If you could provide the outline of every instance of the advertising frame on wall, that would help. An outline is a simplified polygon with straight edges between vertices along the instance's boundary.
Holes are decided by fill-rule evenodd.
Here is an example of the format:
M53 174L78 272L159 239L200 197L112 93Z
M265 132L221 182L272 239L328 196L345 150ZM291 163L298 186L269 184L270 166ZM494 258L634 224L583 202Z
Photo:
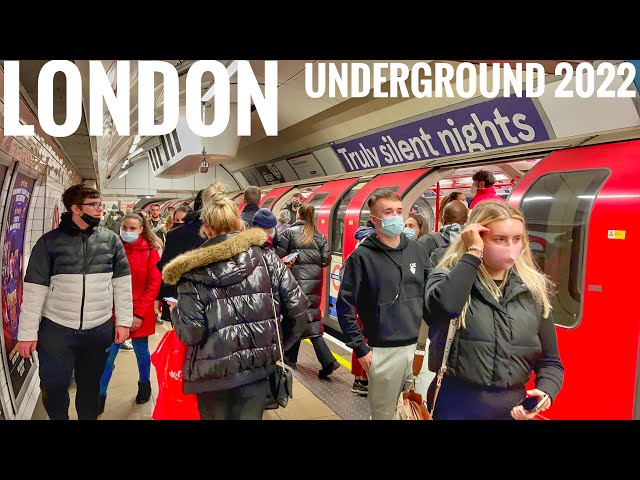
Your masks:
M17 325L19 317L23 277L26 266L24 260L24 249L27 221L30 211L33 193L37 182L38 174L22 164L16 163L11 172L9 182L5 182L6 192L5 209L2 216L2 225L0 241L2 248L3 279L0 291L2 298L2 322L3 326L2 345L2 356L5 367L5 375L13 406L14 414L18 412L32 378L37 371L35 359L28 360L20 357L15 348L17 333ZM19 261L12 266L9 258L5 258L5 244ZM11 332L11 344L7 344L7 332Z
M8 366L5 361L4 346L4 335L0 335L0 363L4 368L0 369L4 372L0 381L0 420L11 418L15 411L12 404L12 399L5 396L4 387L9 381L8 376ZM14 161L8 156L0 151L0 186L1 190L0 199L0 218L4 218L4 214L3 210L7 200L8 185L11 180L11 173L14 167ZM2 254L0 250L0 261Z

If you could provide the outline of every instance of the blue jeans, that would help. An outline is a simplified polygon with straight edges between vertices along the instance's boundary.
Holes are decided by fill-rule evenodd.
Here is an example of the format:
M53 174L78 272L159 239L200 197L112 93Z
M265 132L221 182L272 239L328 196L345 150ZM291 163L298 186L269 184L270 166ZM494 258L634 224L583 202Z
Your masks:
M132 342L137 361L140 379L140 383L146 382L150 382L150 369L151 367L150 354L148 346L148 337L141 337L139 338L133 338ZM115 360L120 348L120 344L112 343L108 350L109 354L104 371L100 380L100 396L106 396L109 382L111 378L114 367Z

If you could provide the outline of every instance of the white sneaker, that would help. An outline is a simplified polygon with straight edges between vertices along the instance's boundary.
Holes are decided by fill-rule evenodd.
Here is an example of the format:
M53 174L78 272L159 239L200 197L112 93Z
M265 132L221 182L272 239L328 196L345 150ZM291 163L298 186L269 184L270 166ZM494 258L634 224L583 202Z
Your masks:
M121 344L120 349L123 350L128 351L132 351L133 349L133 347L131 339L127 339Z

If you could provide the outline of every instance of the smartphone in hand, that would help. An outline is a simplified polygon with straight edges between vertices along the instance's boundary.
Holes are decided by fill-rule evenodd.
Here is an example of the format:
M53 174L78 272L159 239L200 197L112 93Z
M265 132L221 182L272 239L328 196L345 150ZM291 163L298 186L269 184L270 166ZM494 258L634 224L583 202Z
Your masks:
M545 395L541 397L534 397L536 396L529 397L525 397L520 403L523 407L527 413L535 413L539 411L545 404L548 399L548 395Z
M299 256L299 252L294 252L289 255L281 259L285 263L290 263L294 261L297 256Z
M178 300L172 297L163 297L163 300L167 302L171 302L176 303L178 302Z

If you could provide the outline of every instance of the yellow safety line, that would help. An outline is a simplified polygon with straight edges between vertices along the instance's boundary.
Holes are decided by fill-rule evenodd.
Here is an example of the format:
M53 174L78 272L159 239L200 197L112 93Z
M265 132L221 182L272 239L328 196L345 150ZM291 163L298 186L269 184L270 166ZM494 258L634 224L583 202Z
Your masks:
M332 351L333 352L331 352L338 363L346 368L350 371L351 371L352 366L351 362L347 360L341 356ZM311 339L305 339L306 343L312 344L310 340Z

